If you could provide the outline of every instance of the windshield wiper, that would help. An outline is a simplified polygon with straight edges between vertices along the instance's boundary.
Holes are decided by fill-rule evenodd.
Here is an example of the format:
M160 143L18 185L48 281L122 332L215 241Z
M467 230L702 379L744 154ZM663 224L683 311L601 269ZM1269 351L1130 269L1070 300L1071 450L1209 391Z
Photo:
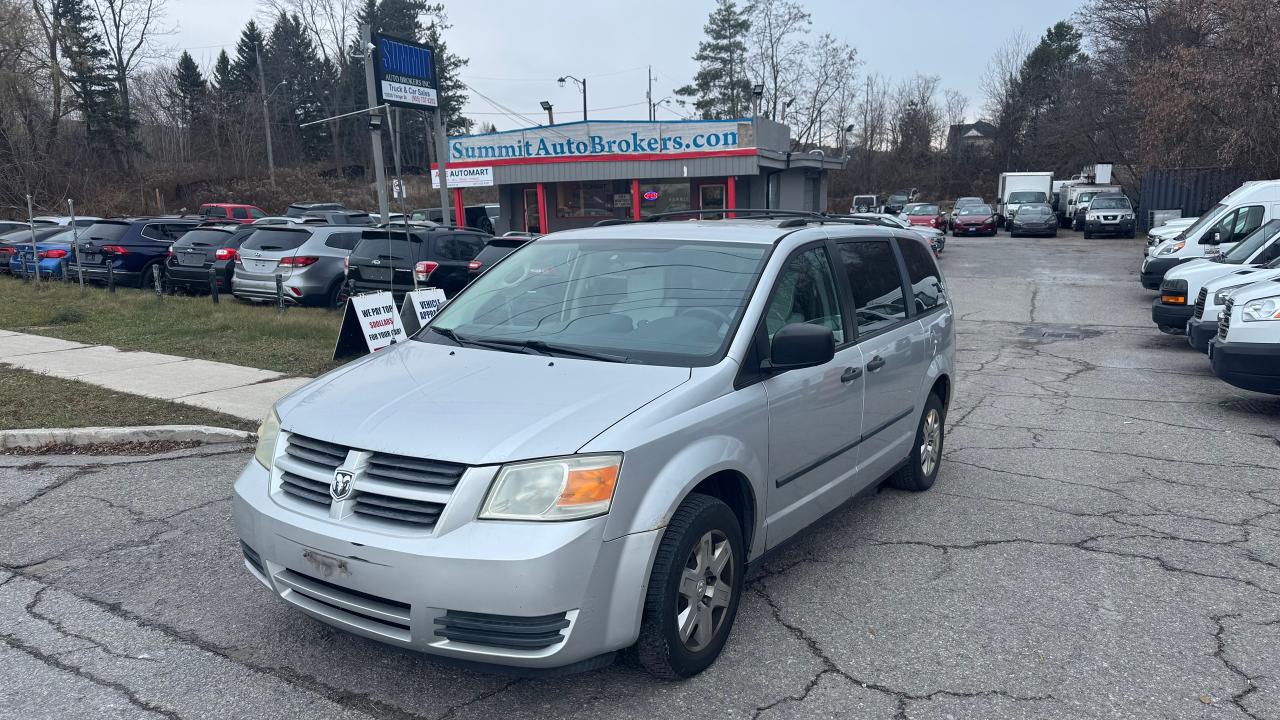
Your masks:
M532 350L544 354L549 354L620 363L628 362L629 357L578 348L571 346L539 340L521 340L485 338L474 342L489 345L497 345Z
M457 345L462 346L469 343L470 341L457 335L453 329L449 328L442 328L434 326L428 326L428 329L445 337L457 344Z

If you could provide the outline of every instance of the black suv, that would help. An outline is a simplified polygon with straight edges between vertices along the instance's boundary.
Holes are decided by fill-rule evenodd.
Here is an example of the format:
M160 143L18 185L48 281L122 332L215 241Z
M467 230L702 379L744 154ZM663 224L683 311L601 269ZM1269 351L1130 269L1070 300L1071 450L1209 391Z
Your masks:
M470 282L472 270L480 267L476 259L491 237L474 230L449 227L412 227L407 235L402 228L365 230L348 259L348 275L351 292L391 291L397 303L401 302L405 293L415 288L414 275L418 274L418 288L435 287L443 290L450 298Z
M72 276L82 269L85 280L107 283L109 275L114 275L114 283L144 288L151 282L152 268L159 267L163 271L169 248L179 238L202 223L203 217L152 217L102 220L96 222L80 234L77 249L78 266L70 266L66 269Z
M209 292L210 272L212 268L219 291L230 292L239 247L248 237L263 227L258 226L235 224L220 225L205 225L190 231L174 242L170 248L165 270L170 286L196 293Z

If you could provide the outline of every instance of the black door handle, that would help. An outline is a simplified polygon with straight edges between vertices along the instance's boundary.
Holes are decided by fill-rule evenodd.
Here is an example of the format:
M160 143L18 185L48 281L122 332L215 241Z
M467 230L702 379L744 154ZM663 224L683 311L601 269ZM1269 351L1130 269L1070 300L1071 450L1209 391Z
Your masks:
M848 367L844 371L840 379L842 383L848 383L862 376L862 368Z
M885 366L886 362L882 357L877 355L872 358L866 365L867 371L874 372Z

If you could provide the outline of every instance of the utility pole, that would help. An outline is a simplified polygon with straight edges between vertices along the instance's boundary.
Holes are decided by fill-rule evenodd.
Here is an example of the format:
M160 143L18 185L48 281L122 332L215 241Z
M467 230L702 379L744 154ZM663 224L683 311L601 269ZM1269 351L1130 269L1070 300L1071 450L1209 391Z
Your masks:
M442 119L444 99L437 87L437 107L432 113L439 179L442 216L443 224L450 225L450 217L451 203L448 190L447 173L447 145L444 126Z
M364 59L367 100L370 109L369 122L374 169L380 216L386 218L389 213L389 209L381 133L382 109L377 107L377 91L375 85L375 74L371 44L371 30L369 25L363 23L360 27L361 40L365 52Z
M651 66L648 66L647 71L648 88L646 94L646 98L649 108L649 114L648 118L650 122L654 122L656 114L654 108L652 98L652 78Z
M276 184L274 166L273 147L268 107L268 100L265 88L264 72L259 49L255 46L255 58L259 77L260 93L262 97L263 120L269 169L270 185L272 189L276 189Z

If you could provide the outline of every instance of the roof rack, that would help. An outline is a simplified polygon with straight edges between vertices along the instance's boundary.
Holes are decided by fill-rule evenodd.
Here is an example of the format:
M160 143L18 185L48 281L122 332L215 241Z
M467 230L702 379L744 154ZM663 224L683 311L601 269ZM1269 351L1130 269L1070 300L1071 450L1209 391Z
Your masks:
M675 211L651 214L639 220L616 218L610 218L595 223L595 227L600 227L641 222L657 222L694 216L713 215L725 216L730 213L734 214L735 219L758 219L781 218L810 217L820 217L822 213L800 210L770 209L749 208L718 208L714 209L706 209Z

